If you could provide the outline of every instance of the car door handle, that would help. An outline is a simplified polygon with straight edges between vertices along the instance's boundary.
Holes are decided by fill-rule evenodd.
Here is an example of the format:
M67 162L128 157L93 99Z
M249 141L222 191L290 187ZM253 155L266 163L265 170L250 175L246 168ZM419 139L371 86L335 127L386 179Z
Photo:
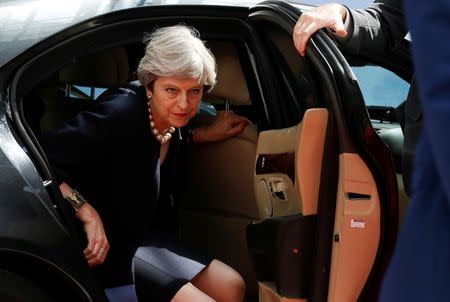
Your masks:
M347 197L347 200L369 200L371 199L371 195L369 194L364 194L352 192L348 192L346 193Z

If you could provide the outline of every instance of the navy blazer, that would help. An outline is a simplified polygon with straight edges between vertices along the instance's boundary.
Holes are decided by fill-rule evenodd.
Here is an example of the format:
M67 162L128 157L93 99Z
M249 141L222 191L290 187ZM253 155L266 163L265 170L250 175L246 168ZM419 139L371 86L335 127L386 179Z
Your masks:
M66 181L69 185L78 190L99 213L102 219L110 245L110 250L103 264L95 268L105 287L132 283L130 270L132 258L139 244L143 241L151 226L155 213L160 181L159 155L160 151L160 144L150 132L147 101L144 88L137 82L133 82L120 88L108 91L100 98L99 103L90 110L81 113L58 129L44 135L40 140L42 146L59 182ZM173 158L173 145L178 143L176 134L172 141L164 166L171 170L170 158Z
M417 146L413 178L412 197L408 211L392 262L385 278L380 301L450 301L450 143L447 137L450 125L450 43L447 39L450 35L450 6L448 0L419 1L405 0L407 16L411 30L413 42L413 53L416 65L417 79L423 107L424 117L423 131Z

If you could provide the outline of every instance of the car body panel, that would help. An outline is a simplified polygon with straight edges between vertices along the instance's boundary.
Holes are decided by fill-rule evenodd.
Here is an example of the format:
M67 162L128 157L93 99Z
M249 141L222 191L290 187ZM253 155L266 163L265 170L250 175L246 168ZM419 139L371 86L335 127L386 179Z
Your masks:
M0 147L0 259L0 267L28 275L40 274L48 270L52 272L72 287L77 289L79 295L90 301L103 301L105 295L98 288L91 286L94 284L89 274L87 265L74 237L70 234L68 228L64 225L48 195L34 165L25 151L19 146L9 130L4 115L0 117ZM72 263L78 263L74 267ZM30 272L26 272L29 268Z
M48 37L64 30L74 25L96 17L114 12L141 7L160 7L186 5L191 6L199 5L217 7L238 7L247 8L261 1L258 0L248 1L210 1L206 3L200 0L182 0L176 1L172 0L164 1L118 1L114 0L92 1L76 0L68 2L46 0L42 1L22 0L20 1L4 1L0 2L0 44L2 45L0 49L0 66L5 64L19 54Z

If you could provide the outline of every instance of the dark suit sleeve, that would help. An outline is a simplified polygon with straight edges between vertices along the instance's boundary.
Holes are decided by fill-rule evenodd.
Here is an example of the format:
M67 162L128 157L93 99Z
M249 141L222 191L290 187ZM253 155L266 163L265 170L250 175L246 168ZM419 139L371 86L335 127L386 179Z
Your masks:
M401 0L384 0L376 1L367 8L355 10L349 9L350 25L348 36L341 45L348 51L356 54L372 56L377 55L382 55L395 49L403 40L406 34L407 34Z
M41 136L40 141L42 147L54 171L59 182L66 180L74 173L78 173L87 167L92 167L102 161L109 154L108 149L113 147L114 141L121 139L123 125L127 124L126 120L128 113L117 105L127 97L127 95L113 95L107 96L105 101L93 107L92 110L81 112L73 119L67 122L60 128Z

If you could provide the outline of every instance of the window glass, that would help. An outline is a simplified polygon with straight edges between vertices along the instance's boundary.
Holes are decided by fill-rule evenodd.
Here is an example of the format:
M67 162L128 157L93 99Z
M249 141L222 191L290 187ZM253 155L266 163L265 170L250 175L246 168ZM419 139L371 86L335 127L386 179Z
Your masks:
M77 85L71 85L70 97L75 98L90 100L96 100L106 89L107 88L93 87L89 87Z
M366 104L366 106L381 106L396 107L406 99L410 84L405 81L392 72L379 66L373 65L367 65L365 66L352 66L353 71L357 79Z
M205 101L201 101L199 108L199 113L205 114L206 115L210 115L214 116L217 115L217 111L215 107L211 104Z

